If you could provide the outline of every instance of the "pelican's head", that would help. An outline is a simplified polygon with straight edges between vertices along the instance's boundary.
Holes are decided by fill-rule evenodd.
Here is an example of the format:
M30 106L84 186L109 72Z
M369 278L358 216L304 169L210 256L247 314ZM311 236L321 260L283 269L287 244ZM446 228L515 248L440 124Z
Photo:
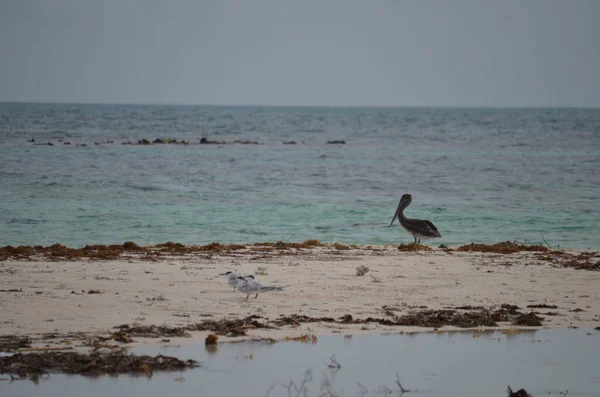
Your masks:
M391 226L396 219L405 208L410 204L412 200L412 196L409 194L404 194L401 198L395 213L391 222L389 226Z
M401 198L399 205L399 206L404 204L404 208L405 208L410 204L412 200L412 196L409 194L404 194Z

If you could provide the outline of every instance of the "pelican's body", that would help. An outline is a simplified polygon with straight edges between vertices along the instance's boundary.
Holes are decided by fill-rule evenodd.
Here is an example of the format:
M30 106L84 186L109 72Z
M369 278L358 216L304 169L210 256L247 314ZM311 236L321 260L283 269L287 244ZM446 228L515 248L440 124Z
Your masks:
M441 235L433 223L427 220L409 219L404 216L403 212L410 204L412 200L412 196L409 194L404 194L401 199L390 225L391 226L397 217L402 227L410 234L414 237L414 242L419 244L421 238L425 239L430 238L439 238Z

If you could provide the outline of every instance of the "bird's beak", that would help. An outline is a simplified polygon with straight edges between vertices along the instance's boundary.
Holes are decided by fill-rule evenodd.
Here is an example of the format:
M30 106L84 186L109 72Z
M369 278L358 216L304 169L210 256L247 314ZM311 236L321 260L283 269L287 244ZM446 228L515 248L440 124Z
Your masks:
M389 225L389 226L393 226L392 225L398 216L399 212L400 212L401 204L400 202L395 213L392 220Z
M226 273L221 273L218 275L226 275Z

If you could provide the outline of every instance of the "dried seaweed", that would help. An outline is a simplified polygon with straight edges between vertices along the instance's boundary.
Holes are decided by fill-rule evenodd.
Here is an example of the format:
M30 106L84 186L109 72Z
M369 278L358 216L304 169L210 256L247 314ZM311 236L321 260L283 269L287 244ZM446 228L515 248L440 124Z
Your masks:
M431 251L431 248L427 246L417 243L411 243L407 244L401 244L397 247L399 251L408 252L427 251Z
M91 376L97 376L107 374L142 374L151 376L154 371L170 371L187 369L199 366L197 362L193 360L182 361L174 357L159 355L154 357L145 355L139 356L119 351L118 352L104 353L95 352L88 354L73 352L16 353L9 356L0 356L0 373L15 375L21 378L36 377L50 373L56 373L79 374Z
M31 348L31 341L29 337L25 337L13 335L4 335L0 337L0 351L5 352L10 351L14 351L23 348Z
M479 252L488 253L509 254L518 252L522 251L537 252L547 252L550 250L548 248L542 245L530 245L520 244L513 242L508 241L504 241L490 245L484 244L476 244L464 245L457 248L456 251Z
M522 314L517 306L505 304L494 310L479 307L465 306L461 310L473 310L466 312L448 309L444 310L424 310L399 316L395 316L391 311L387 314L393 317L392 319L386 318L376 318L370 317L363 319L354 319L352 315L346 314L337 320L329 317L312 317L301 315L282 316L271 322L278 326L290 325L296 326L302 323L322 322L346 324L358 324L375 323L387 326L410 326L439 328L443 326L455 326L461 328L470 328L483 326L496 327L498 322L511 322L515 325L525 325L532 326L541 325L542 319L533 313Z

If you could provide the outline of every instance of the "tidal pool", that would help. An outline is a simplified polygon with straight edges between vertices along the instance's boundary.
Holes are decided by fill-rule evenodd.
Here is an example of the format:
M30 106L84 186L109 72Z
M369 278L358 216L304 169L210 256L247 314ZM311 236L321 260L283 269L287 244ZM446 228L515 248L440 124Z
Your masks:
M524 388L535 396L561 396L568 390L568 396L600 396L600 332L588 328L527 331L511 334L498 331L422 333L398 335L368 335L349 337L335 335L319 338L316 343L284 342L269 344L256 342L219 344L216 351L208 352L203 344L174 347L147 347L132 349L136 353L173 355L183 359L193 358L203 363L200 368L181 372L155 373L151 378L126 376L91 378L81 376L52 375L36 384L30 381L0 381L0 397L135 396L153 397L176 396L301 396L290 383L298 386L309 373L306 396L365 396L402 394L396 382L397 373L403 387L411 391L404 394L417 397L464 396L468 397L505 396L507 384L515 390ZM328 368L332 354L341 365L339 369Z

